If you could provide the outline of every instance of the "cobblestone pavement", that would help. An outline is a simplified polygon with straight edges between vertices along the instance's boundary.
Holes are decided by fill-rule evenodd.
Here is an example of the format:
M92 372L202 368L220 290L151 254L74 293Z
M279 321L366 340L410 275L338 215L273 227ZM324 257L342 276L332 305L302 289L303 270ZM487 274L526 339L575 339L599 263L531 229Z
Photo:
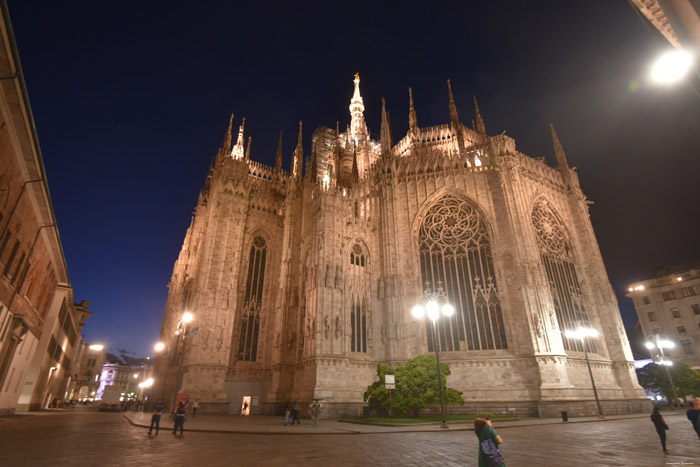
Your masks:
M186 432L183 437L171 435L172 422L164 416L159 437L148 437L146 429L131 424L119 413L98 413L93 409L78 408L65 411L44 412L0 418L0 466L219 466L280 466L293 465L316 466L476 466L477 445L475 435L469 431L419 432L281 436L277 434L250 434ZM641 466L700 465L700 441L682 414L665 416L670 427L668 444L671 454L664 457L657 436L648 418L634 418L584 423L497 427L505 441L503 448L508 466Z

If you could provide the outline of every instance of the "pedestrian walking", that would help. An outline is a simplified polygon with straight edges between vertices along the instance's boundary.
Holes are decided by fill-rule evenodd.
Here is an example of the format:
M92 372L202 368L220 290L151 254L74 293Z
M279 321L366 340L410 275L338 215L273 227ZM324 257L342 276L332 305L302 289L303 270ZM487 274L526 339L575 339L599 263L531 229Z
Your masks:
M292 422L291 411L290 407L288 405L285 411L285 426L291 423Z
M181 437L183 434L184 428L184 424L186 412L186 407L184 402L180 402L175 413L175 419L174 423L173 434L175 434L179 426Z
M294 405L294 407L292 411L292 418L293 416L292 422L292 426L296 422L300 425L299 415L300 411L300 406L295 400Z
M695 399L693 408L689 409L686 414L699 438L700 438L700 426L698 425L700 413L700 399Z
M666 432L669 428L661 414L659 406L655 406L651 415L651 420L654 425L658 435L661 441L662 447L664 454L668 454L669 452L666 448Z
M195 418L198 407L199 409L199 404L197 400L195 400L192 405L193 413L193 418Z
M479 441L478 467L506 467L500 447L503 441L497 431L493 428L492 423L489 417L475 419L474 424L474 429Z
M155 425L155 434L157 437L159 430L159 426L161 417L164 407L161 401L158 401L154 407L149 430L148 435L151 435Z
M244 401L242 413L242 415L247 415L248 406L248 402L246 401Z

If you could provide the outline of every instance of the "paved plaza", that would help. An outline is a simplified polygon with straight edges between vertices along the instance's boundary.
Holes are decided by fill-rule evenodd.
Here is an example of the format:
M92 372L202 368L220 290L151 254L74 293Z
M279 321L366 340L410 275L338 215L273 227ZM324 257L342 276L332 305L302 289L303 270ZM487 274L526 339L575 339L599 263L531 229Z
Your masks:
M173 436L171 422L165 415L159 436L149 437L143 425L149 416L135 413L101 413L91 407L49 411L0 418L0 466L286 466L476 466L477 440L469 424L452 424L450 430L441 430L435 425L412 427L382 427L348 424L324 420L315 425L310 420L302 420L302 426L284 426L281 419L271 417L199 416L186 422L184 436ZM670 427L668 445L671 455L663 456L658 438L648 417L623 417L601 421L594 419L573 419L567 423L556 420L528 420L495 423L504 440L503 448L508 466L641 466L700 465L700 442L683 413L665 416Z

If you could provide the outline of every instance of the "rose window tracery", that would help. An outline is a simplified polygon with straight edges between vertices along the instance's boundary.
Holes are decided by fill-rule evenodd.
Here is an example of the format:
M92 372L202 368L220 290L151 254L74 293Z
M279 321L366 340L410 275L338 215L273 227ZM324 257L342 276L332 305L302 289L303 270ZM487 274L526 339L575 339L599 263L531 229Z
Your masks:
M443 288L449 300L455 307L456 313L452 318L440 320L438 324L440 344L443 350L452 351L494 349L507 349L507 342L492 257L488 231L485 223L475 208L469 201L447 194L429 208L424 217L419 230L419 247L422 282L429 284L427 288L435 290L439 286ZM428 332L428 348L433 351L432 333Z

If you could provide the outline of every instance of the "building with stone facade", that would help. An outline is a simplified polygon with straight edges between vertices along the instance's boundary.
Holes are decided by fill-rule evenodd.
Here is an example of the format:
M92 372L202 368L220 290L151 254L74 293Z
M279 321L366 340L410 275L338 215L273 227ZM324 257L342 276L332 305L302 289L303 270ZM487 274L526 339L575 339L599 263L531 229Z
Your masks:
M69 398L82 401L87 400L95 400L100 383L100 379L103 367L106 362L106 353L102 345L92 345L82 342L76 359L77 363L73 381L70 390Z
M251 160L243 120L234 140L233 118L204 184L171 279L161 336L167 350L156 357L156 394L172 402L175 391L199 400L203 413L238 413L244 397L251 397L253 413L278 414L289 401L324 400L324 417L361 414L365 389L376 380L377 362L393 365L435 350L427 323L413 319L410 310L423 293L441 288L457 311L453 317L439 322L441 357L452 369L447 385L463 391L467 407L498 410L508 405L527 415L556 415L564 408L574 414L595 414L596 406L581 342L566 338L562 331L584 319L601 332L588 346L596 386L605 413L626 413L644 409L644 394L636 379L632 355L589 217L587 200L552 127L557 168L517 151L515 141L505 134L489 135L475 99L475 117L471 127L462 123L448 83L445 124L421 128L409 88L409 132L395 144L383 101L380 140L373 139L364 120L364 105L357 74L350 106L350 122L346 129L321 127L313 132L310 154L305 161L301 126L289 173L282 168L281 135L274 168ZM195 315L191 323L182 321L185 311Z
M656 277L636 282L629 287L627 296L632 299L637 313L644 338L652 343L655 336L661 336L676 343L674 349L664 349L665 354L671 361L687 363L691 368L700 371L700 264L689 267L681 267L664 271ZM652 348L650 357L655 358L659 352Z
M55 398L62 400L73 374L72 367L81 339L81 328L89 314L87 301L75 304L49 192L39 144L6 5L3 1L0 22L0 414L40 408Z

